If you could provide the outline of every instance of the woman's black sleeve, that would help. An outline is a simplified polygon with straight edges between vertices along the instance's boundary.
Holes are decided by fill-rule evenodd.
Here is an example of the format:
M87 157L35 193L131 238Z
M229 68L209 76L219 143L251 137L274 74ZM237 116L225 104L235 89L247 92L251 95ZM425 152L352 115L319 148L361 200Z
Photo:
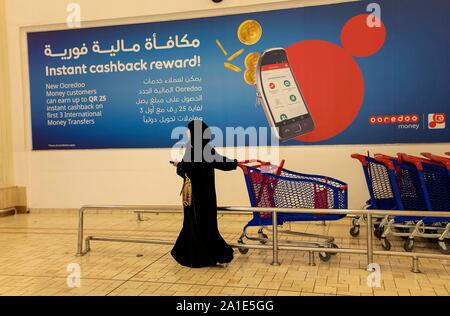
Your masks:
M238 161L235 159L230 159L221 155L216 153L216 158L213 163L214 164L214 168L224 171L229 171L234 170L236 169L238 165Z
M186 172L185 170L185 166L184 162L179 162L176 169L177 174L184 179L185 177Z

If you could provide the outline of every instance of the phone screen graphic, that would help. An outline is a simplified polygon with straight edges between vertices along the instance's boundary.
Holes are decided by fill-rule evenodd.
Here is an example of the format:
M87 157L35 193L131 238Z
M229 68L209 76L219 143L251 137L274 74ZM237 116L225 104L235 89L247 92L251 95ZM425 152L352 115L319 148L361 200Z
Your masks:
M270 126L275 127L279 138L283 141L291 139L310 132L314 130L315 126L307 105L297 82L291 69L286 52L283 48L274 48L263 52L258 63L257 72L257 93L259 94L265 114Z
M278 123L309 114L308 110L291 71L288 63L275 63L261 66L261 78L263 87L268 104L275 123Z

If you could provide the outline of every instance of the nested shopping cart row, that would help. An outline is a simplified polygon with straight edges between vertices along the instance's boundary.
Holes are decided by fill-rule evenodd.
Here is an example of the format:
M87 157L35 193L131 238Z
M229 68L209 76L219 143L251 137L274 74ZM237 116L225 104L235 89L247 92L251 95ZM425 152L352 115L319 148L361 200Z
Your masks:
M422 153L423 158L401 153L394 157L378 153L373 157L355 154L351 157L361 161L370 197L366 204L368 209L442 211L450 211L450 158L429 153ZM425 238L437 240L441 252L449 254L449 247L447 243L450 238L450 225L449 218L396 216L392 217L385 216L379 219L374 228L375 236L379 238L384 249L389 250L391 246L388 236L398 236L404 238L404 250L413 251L415 238ZM350 234L355 237L359 234L360 223L364 222L364 217L358 217L353 220Z

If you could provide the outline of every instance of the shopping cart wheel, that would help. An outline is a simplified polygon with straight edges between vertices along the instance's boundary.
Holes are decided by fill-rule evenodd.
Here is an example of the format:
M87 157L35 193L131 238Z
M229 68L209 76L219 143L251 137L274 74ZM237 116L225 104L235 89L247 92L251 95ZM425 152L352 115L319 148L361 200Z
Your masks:
M381 239L381 244L384 250L389 251L391 248L391 244L386 238L386 237L382 238Z
M405 240L404 247L405 251L410 252L414 249L414 239L412 238L408 238Z
M249 249L248 248L244 248L238 247L239 252L244 255L248 253ZM245 243L241 240L238 240L238 244L243 244Z
M334 243L332 243L330 244L331 248L338 249L339 247ZM336 253L330 253L330 255L334 256L338 254Z
M379 226L375 228L374 231L374 236L379 239L381 239L382 235L384 231L384 227L380 226Z
M320 252L319 253L319 257L322 262L327 262L331 259L331 255L330 253Z
M397 228L397 229L400 233L407 234L409 235L405 236L401 236L402 240L404 240L406 243L406 241L409 237L410 233L410 229L408 228Z
M260 243L263 244L267 244L268 240L268 235L264 233L259 233L258 236L260 240Z
M350 235L353 237L358 237L360 232L360 227L358 226L354 226L352 227L351 227L350 231Z
M450 254L450 247L446 244L445 240L438 240L438 245L441 253L446 254Z

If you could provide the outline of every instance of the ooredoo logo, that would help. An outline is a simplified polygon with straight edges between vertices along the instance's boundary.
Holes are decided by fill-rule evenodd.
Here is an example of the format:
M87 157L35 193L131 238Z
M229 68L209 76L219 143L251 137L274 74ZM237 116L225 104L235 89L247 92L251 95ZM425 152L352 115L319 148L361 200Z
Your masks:
M419 115L415 114L407 114L405 115L389 115L371 116L369 119L370 124L373 125L378 125L397 124L414 124L419 123L420 119Z
M445 129L446 125L446 115L443 113L432 113L428 114L428 128L431 129Z

